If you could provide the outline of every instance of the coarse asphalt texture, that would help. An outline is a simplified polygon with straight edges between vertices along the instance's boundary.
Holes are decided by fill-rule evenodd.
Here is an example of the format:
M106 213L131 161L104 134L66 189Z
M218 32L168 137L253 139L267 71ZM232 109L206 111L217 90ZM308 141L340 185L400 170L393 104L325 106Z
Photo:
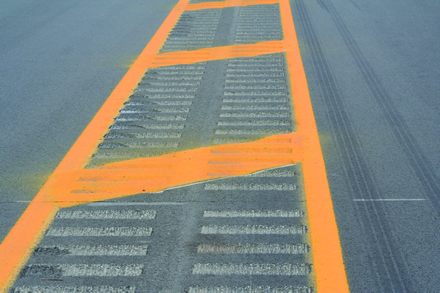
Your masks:
M0 215L2 224L0 228L0 239L4 238L32 199L110 94L177 2L167 0L158 2L150 1L112 1L80 1L70 2L48 1L39 2L31 1L17 1L1 3L0 20L1 33L0 38L0 101L2 134L0 138L1 177L0 190Z
M323 0L311 1L298 0L290 2L321 140L349 284L351 292L436 292L439 286L439 238L438 228L440 205L439 111L440 41L438 37L440 5L438 1L389 1ZM2 130L0 156L1 160L0 209L0 239L4 237L36 193L125 73L129 64L148 42L176 2L110 1L68 3L53 1L39 2L8 2L0 13L0 52L0 104Z

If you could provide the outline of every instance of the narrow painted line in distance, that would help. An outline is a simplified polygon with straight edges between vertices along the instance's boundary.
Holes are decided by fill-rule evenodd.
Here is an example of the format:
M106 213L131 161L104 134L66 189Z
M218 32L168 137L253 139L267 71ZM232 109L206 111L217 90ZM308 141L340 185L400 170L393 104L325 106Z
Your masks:
M139 82L145 72L145 67L136 66L137 63L148 64L162 45L167 35L179 18L189 0L180 0L173 9L142 52L93 119L57 167L51 177L60 172L77 169L84 166L100 142L101 138L106 131L109 121L116 116L122 104L130 95L134 86ZM39 192L20 218L0 245L0 292L6 292L15 280L22 266L26 263L33 249L40 240L46 229L50 224L59 208L50 203L45 203L51 180L50 176L49 179Z
M304 159L302 163L305 193L309 220L314 269L317 289L318 292L336 292L340 293L349 292L338 231L321 148L306 78L298 44L289 0L280 0L280 8L284 32L290 50L286 52L292 88L292 96L297 124L298 134L307 137L304 143Z

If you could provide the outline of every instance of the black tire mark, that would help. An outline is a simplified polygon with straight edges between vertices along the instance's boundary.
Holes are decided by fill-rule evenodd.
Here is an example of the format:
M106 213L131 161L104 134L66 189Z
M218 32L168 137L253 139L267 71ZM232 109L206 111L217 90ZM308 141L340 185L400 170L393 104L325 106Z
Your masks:
M345 109L342 98L320 45L303 0L293 2L294 11L298 16L294 19L298 20L296 27L302 29L302 34L309 49L313 69L315 70L319 87L326 101L328 109L328 116L338 147L349 187L354 196L369 199L380 198L380 193L376 186L372 174L363 158L361 149L357 139L356 134L350 123L349 117ZM371 261L371 269L377 276L376 284L384 292L413 292L410 278L404 258L399 253L398 247L389 227L384 209L381 204L373 201L369 202L357 203L353 205L362 224L369 243L370 254L375 257Z
M390 126L397 141L408 158L410 163L424 190L427 197L434 206L440 216L440 180L430 162L423 154L422 148L418 144L401 115L398 112L390 96L386 91L372 67L362 53L358 45L339 15L331 2L327 0L318 0L324 4L343 40L354 60L357 67L376 101L379 105L384 117Z

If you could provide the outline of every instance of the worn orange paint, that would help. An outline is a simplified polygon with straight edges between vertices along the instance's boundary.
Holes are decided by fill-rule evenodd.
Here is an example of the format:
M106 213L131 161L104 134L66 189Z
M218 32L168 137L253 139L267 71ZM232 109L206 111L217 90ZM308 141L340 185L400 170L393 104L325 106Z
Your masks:
M287 40L291 49L286 53L291 81L292 94L298 133L308 137L304 142L304 159L302 163L303 176L310 229L314 269L316 277L317 292L335 292L340 293L349 292L336 221L323 158L306 79L295 31L289 0L281 0L280 5L284 34L290 36Z
M0 245L0 292L6 292L19 273L22 267L26 262L32 253L34 248L51 222L59 208L50 203L45 202L39 195L30 204L13 228Z
M288 48L285 41L271 41L242 45L235 45L210 48L206 48L190 51L182 51L159 54L156 57L149 67L152 68L172 65L187 64L205 61L211 61L231 58L246 57L252 57L264 54L285 52ZM145 65L140 64L143 68Z
M264 169L293 164L302 161L302 146L303 138L295 133L271 136L254 142L212 146L173 153L157 157L137 159L108 164L94 169L80 169L57 173L51 180L54 181L50 185L46 200L62 207L66 207L84 203L149 192L154 192L177 186L223 177L237 176L249 174ZM289 139L279 143L280 139Z

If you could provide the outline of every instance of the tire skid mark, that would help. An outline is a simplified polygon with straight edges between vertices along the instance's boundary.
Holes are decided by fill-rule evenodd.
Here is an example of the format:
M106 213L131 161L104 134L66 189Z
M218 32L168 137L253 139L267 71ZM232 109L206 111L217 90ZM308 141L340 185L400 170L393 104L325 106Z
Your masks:
M379 191L376 187L373 176L361 154L361 149L354 130L349 123L349 118L338 90L336 82L333 78L331 70L326 60L311 22L311 20L305 7L303 1L297 1L295 5L300 21L299 27L303 28L303 33L310 48L310 52L313 65L321 90L329 108L328 118L331 123L343 163L344 170L352 193L367 199L379 198ZM371 254L380 256L381 262L375 263L373 267L377 268L378 285L382 287L383 292L412 292L412 285L409 277L410 275L403 257L398 252L396 242L387 223L385 211L380 203L370 202L353 205L358 210L358 214L366 232L367 237L374 240L377 245L370 245ZM400 280L396 283L390 280Z
M438 214L440 215L440 198L437 196L440 195L440 180L430 162L423 154L422 148L418 144L415 138L408 130L409 128L401 115L398 113L390 95L386 91L373 69L365 57L351 34L332 4L326 0L321 0L324 4L332 19L344 42L352 56L360 72L377 103L379 104L384 116L388 123L397 141L403 149L411 164L410 164L418 178L422 187L425 191L426 195L435 206Z

